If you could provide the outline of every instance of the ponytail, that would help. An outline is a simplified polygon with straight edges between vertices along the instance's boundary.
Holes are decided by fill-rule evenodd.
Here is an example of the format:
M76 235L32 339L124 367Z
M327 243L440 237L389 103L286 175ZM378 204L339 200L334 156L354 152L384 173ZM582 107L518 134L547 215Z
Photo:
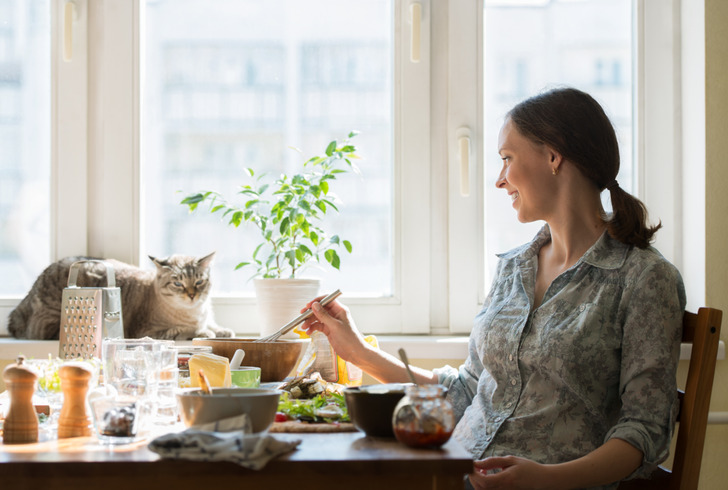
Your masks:
M648 214L645 205L638 199L622 189L614 182L606 187L610 192L613 212L612 216L606 219L608 233L613 238L623 243L643 249L649 247L654 235L662 226L661 222L654 226L647 225Z

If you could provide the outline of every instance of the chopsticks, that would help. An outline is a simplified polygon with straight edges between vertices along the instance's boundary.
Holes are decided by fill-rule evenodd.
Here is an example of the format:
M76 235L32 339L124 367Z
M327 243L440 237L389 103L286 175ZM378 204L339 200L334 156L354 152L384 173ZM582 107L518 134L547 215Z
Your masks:
M261 342L269 342L277 340L278 338L287 333L314 314L310 308L303 313L282 327L276 332L268 336L253 340L254 343ZM319 302L323 307L342 294L338 289L325 297Z

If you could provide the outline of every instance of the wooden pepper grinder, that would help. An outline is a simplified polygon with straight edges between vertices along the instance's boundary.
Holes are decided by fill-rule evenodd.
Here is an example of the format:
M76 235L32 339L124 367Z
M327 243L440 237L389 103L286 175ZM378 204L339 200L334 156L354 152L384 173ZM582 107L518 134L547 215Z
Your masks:
M32 403L32 397L35 391L38 375L29 368L23 364L24 356L19 356L14 364L8 365L3 371L3 378L10 397L10 406L4 422L3 431L3 444L33 443L38 441L38 418Z
M57 435L58 439L85 436L90 436L92 432L90 426L91 422L86 407L86 398L92 373L91 369L82 363L74 363L70 362L61 366L58 371L64 398L59 419Z

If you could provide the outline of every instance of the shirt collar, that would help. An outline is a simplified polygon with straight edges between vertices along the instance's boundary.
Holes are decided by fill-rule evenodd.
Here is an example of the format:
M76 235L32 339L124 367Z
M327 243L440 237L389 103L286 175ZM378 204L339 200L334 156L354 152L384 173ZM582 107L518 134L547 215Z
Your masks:
M606 230L594 244L593 244L577 262L577 264L584 262L595 267L606 269L618 269L622 267L631 248L631 246L618 241L611 237ZM523 261L528 261L538 254L541 247L551 239L549 224L545 224L539 231L531 242L496 256L502 259L511 259L519 257Z

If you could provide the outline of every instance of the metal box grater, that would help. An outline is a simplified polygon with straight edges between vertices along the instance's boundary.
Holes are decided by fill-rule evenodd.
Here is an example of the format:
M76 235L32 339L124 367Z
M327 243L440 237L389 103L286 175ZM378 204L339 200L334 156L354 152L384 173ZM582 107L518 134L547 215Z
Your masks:
M109 263L98 260L85 260L72 263L69 271L68 286L63 291L61 309L61 321L59 339L59 357L64 359L75 358L101 358L101 346L103 338L123 337L123 325L120 288L116 287L114 270ZM107 287L77 287L77 281L78 273L81 265L90 262L98 262L106 267Z

